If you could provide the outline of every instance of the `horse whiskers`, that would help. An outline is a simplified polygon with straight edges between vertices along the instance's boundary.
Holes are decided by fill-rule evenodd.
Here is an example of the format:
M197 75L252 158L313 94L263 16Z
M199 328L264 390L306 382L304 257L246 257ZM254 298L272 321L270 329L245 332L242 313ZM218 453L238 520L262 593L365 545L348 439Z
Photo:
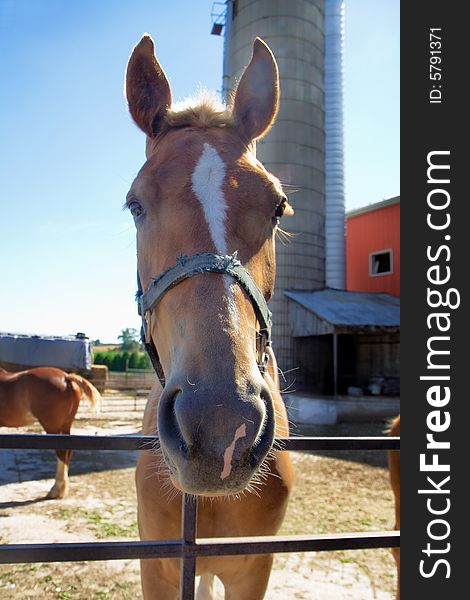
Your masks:
M256 496L259 498L261 498L261 496L258 492L256 488L257 488L257 486L255 482L253 482L249 484L246 489L247 492Z
M269 473L263 472L259 472L254 475L248 486L248 489L250 486L254 486L258 489L261 489L266 483L267 480L269 476Z
M250 494L260 497L260 491L270 476L278 477L276 473L271 472L268 461L274 458L274 452L270 451L265 460L260 466L258 471L254 476L248 485L243 491L222 496L200 496L201 501L209 501L210 503L228 501L238 501ZM156 461L152 464L147 466L146 480L157 477L164 497L169 505L177 498L182 495L182 491L175 487L172 483L168 468L160 451L155 454Z
M169 471L161 453L162 452L154 452L155 462L152 464L147 466L147 472L144 477L147 481L155 476L158 480L162 488L174 488L169 475Z
M293 393L297 390L293 387L297 381L295 379L292 381L285 387L280 390L281 394ZM297 368L293 368L288 371L284 372L282 372L282 377L285 383L287 383L287 378L286 380L285 374L291 372L295 370L297 370Z
M164 492L164 497L167 501L168 504L170 504L180 496L182 496L182 492L173 486L171 484L171 487L166 488Z
M283 229L279 226L276 229L276 236L283 245L286 245L292 241L292 238L298 235L297 233L289 232Z
M296 371L300 369L300 367L294 367L290 369L286 370L283 370L278 367L278 373L286 383L287 381L285 375L294 371Z
M295 384L291 384L283 390L281 390L281 393L286 395L291 394L295 394L297 390L295 390L297 389L292 387ZM291 386L292 388L293 389L289 389Z
M302 188L300 186L293 184L285 183L281 181L281 183L283 190L286 194L287 195L301 191Z
M276 450L281 451L285 451L285 443L280 441L277 439L276 438L273 444L273 449Z
M278 366L278 373L283 382L287 384L287 381L286 374L290 373L299 369L299 367L295 367L286 371L281 370ZM281 394L284 393L289 390L289 388L293 386L295 383L295 379L285 388L280 390Z
M283 419L284 415L278 411L275 410L274 412L275 420L276 423Z
M166 465L162 465L160 462L160 464L148 465L147 469L148 473L145 475L145 479L150 479L154 477L157 477L158 481L162 482L161 474L162 475L166 475L167 473L167 469Z
M159 446L159 441L157 440L147 440L149 441L145 441L142 446L142 450L148 450L148 449L152 450L157 446Z
M271 460L275 460L275 454L276 450L282 450L282 444L275 443L275 448L269 451L268 455L260 466L257 472L244 490L224 496L216 495L218 496L198 496L199 501L203 503L208 502L212 505L215 501L216 503L240 501L243 498L251 494L261 499L261 490L266 484L269 477L281 478L278 474L272 471L269 464ZM158 462L148 466L148 472L144 479L149 479L153 477L158 477L163 496L169 505L178 498L182 496L182 491L175 487L172 482L169 474L169 470L160 453Z
M171 504L177 497L182 496L182 491L176 488L173 484L169 475L169 471L166 469L166 477L160 480L161 490L162 490L164 499L166 500L168 504Z

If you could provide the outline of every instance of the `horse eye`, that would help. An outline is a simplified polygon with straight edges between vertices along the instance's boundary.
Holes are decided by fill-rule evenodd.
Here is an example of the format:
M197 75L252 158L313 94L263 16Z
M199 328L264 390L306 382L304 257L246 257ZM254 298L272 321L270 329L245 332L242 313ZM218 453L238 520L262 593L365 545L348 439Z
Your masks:
M286 202L283 200L277 207L275 212L274 215L274 220L278 223L279 221L282 217L284 213L286 205Z
M128 204L128 208L133 217L136 218L142 215L143 213L143 209L141 205L137 202L133 201Z

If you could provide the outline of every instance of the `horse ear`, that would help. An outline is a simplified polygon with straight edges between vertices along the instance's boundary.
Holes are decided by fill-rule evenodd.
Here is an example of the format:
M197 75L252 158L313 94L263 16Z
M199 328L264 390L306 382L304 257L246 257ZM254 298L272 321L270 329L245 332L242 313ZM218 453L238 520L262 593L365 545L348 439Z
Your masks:
M271 126L277 114L279 99L279 79L278 68L274 57L269 47L260 38L256 38L253 47L253 55L240 80L234 95L233 104L233 113L237 127L244 139L249 142L263 136Z
M134 49L128 63L126 74L126 95L131 116L140 129L150 137L157 135L162 119L171 103L171 90L167 77L155 56L153 39L146 33Z

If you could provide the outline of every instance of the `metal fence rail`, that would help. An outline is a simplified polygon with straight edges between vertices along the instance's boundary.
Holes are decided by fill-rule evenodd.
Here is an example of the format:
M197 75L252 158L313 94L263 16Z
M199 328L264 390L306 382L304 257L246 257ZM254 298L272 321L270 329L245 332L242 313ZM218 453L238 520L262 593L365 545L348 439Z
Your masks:
M220 555L262 554L271 553L363 549L399 546L400 535L397 531L335 534L312 536L269 536L245 538L211 538L197 539L197 498L183 493L182 535L180 540L154 541L23 544L0 544L0 563L49 562L151 558L181 558L181 575L180 596L181 600L193 600L197 557ZM129 450L151 450L158 447L158 438L150 436L101 436L37 434L2 434L0 438L0 448L33 449ZM277 439L274 446L278 449L296 451L333 450L398 450L400 446L400 437L294 437Z
M0 434L0 448L33 449L129 450L149 450L158 447L158 438L153 436L132 435L102 436L80 435L46 434ZM400 446L400 437L360 436L352 437L300 437L276 438L274 447L281 450L299 451L332 450L398 450Z

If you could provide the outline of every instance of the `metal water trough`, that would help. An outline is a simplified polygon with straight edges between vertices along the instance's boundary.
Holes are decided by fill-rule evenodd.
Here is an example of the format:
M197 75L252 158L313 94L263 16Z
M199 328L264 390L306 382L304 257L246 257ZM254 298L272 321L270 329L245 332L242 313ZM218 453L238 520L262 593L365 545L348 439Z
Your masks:
M183 504L181 538L176 540L158 541L66 543L22 544L0 544L0 563L58 562L71 561L153 558L181 558L181 573L180 600L194 600L194 594L197 556L232 555L381 548L386 547L398 547L400 543L400 533L396 531L318 535L268 536L245 538L211 538L197 539L197 498L184 493ZM147 436L104 436L21 434L2 434L0 438L0 448L33 449L130 450L151 450L158 442L158 438ZM296 438L283 438L276 440L277 448L293 451L334 450L398 450L400 446L400 437L300 437Z

